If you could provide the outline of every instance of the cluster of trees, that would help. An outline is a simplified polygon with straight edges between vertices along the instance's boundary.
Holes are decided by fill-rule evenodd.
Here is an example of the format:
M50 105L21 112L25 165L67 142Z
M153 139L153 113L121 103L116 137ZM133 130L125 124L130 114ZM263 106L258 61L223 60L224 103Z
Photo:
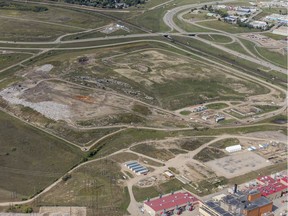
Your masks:
M0 7L1 9L16 10L29 11L38 12L47 11L48 9L47 7L41 6L36 6L25 4L20 4L12 2L4 1L0 1Z
M145 0L63 0L67 3L84 5L89 6L99 7L106 8L121 8L126 7L135 6L139 4L144 4L145 2Z
M204 10L208 10L210 12L216 13L220 15L221 17L225 17L228 16L227 10L219 9L214 9L212 5L209 6L205 5L200 9Z

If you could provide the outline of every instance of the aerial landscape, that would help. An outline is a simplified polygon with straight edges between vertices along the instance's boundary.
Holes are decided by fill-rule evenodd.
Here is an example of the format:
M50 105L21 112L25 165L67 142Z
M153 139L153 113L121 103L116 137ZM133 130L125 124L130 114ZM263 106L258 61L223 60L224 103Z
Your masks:
M0 0L0 216L168 216L172 215L195 216L288 216L287 121L287 82L288 0L58 0Z

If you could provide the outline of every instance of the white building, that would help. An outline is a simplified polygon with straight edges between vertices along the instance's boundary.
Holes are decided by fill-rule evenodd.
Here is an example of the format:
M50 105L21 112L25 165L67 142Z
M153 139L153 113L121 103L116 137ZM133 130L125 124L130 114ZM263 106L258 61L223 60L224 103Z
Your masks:
M265 29L267 27L267 23L262 21L255 21L248 23L254 28L258 28Z
M242 149L241 145L235 145L227 147L226 146L225 150L230 153L235 152L242 150Z

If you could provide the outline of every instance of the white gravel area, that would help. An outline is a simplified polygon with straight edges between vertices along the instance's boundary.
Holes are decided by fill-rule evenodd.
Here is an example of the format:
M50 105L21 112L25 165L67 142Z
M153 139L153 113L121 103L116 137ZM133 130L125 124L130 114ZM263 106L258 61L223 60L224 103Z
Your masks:
M24 99L20 98L24 93L26 89L24 88L20 89L20 88L15 86L11 86L11 87L5 89L0 92L0 96L5 100L12 104L17 105L22 105L26 107L29 107L40 113L46 117L57 121L58 120L64 120L69 119L71 115L69 106L59 103L51 101L43 101L35 103L27 101Z

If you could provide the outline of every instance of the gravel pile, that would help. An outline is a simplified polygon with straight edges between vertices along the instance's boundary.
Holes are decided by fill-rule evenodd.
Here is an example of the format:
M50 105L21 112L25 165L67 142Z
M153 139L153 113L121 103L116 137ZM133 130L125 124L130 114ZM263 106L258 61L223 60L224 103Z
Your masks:
M0 92L0 96L5 100L12 104L18 105L22 105L26 107L29 107L40 113L46 117L57 121L58 120L64 120L69 119L71 114L70 111L69 106L59 103L51 101L45 101L34 103L24 100L26 99L21 99L20 97L26 89L20 89L16 86L12 86L3 90Z

